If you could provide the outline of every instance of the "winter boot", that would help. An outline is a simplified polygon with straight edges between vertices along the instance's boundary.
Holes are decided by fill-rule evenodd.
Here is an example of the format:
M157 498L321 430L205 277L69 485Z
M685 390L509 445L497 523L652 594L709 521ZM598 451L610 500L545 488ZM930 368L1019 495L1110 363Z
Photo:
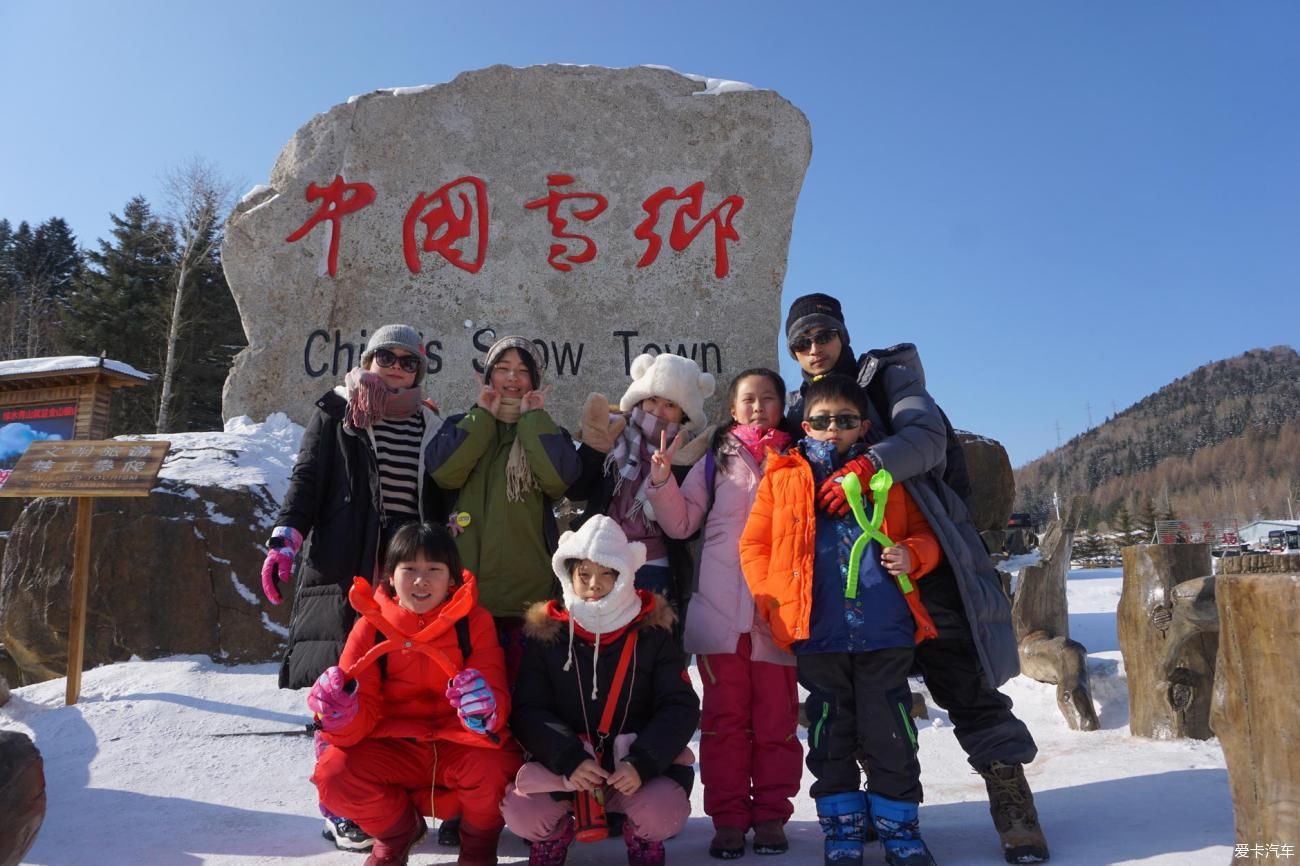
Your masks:
M459 830L460 840L460 847L457 866L498 866L497 849L502 827L491 830L481 830L461 821Z
M918 804L891 799L869 792L867 796L871 820L884 847L887 866L935 866L935 862L919 833L918 814Z
M1017 864L1041 863L1049 860L1048 846L1040 825L1032 794L1024 774L1022 765L995 762L980 772L986 782L992 818L1000 837L1005 859L1008 863Z
M824 849L824 866L863 866L863 831L867 820L866 801L862 791L853 791L814 798L820 825L825 836Z
M633 821L625 820L623 830L623 836L627 849L627 857L629 866L664 866L666 859L665 847L662 841L652 841L636 835Z
M754 829L753 849L755 854L762 855L772 855L786 853L790 847L784 832L784 822L778 818L758 822Z
M745 828L732 826L715 827L715 834L710 844L708 853L712 858L727 860L738 859L745 855Z
M426 836L427 829L423 817L411 806L404 816L386 831L376 834L371 852L363 866L407 866L410 851Z
M569 848L575 839L574 820L573 815L566 815L563 820L561 826L551 838L538 841L530 842L529 866L564 866Z
M461 817L457 817L444 820L439 827L437 833L437 840L439 845L447 847L458 847L460 844L460 831Z
M334 816L326 816L322 836L331 841L340 850L359 852L369 850L374 843L373 837L369 836L354 822L346 818Z

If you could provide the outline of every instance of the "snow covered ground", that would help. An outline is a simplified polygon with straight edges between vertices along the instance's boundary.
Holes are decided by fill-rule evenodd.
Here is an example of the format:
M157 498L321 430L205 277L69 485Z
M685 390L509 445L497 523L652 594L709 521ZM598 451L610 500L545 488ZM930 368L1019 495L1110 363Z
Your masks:
M289 730L307 721L304 693L277 690L274 665L223 667L202 656L103 666L85 673L79 705L63 707L63 680L21 688L0 712L0 727L28 732L44 756L49 809L39 837L23 862L35 866L190 866L194 864L308 864L360 866L361 856L334 851L321 837L310 773L311 748L305 736L213 737L217 733ZM1120 593L1120 569L1072 571L1069 586L1072 637L1089 647L1092 685L1103 729L1089 734L1070 731L1054 705L1054 687L1019 678L1005 687L1039 742L1040 757L1027 769L1056 865L1101 866L1136 863L1169 866L1221 865L1232 861L1233 820L1224 759L1217 741L1160 742L1129 737L1126 687L1113 616ZM931 706L931 719L919 721L926 802L921 811L923 832L941 865L984 866L1002 863L981 779L968 768L945 714ZM821 840L811 800L802 795L789 828L792 846L787 856L763 859L771 866L820 863ZM696 785L694 813L686 830L669 844L669 861L684 866L715 863L705 853L712 832ZM621 841L575 846L568 861L575 866L625 863ZM413 866L454 863L454 854L427 839L411 858ZM502 863L526 863L524 843L507 835L501 844ZM878 849L868 852L867 863L883 862Z

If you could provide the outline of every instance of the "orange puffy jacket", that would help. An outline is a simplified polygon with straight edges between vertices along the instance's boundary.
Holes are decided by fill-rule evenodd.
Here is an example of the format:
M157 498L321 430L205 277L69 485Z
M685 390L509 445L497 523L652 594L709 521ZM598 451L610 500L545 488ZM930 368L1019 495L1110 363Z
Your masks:
M775 642L789 652L793 642L809 638L815 546L815 484L811 465L796 448L785 455L770 453L751 513L739 542L742 569L761 616L768 623ZM881 530L898 545L908 548L914 565L909 577L917 579L932 571L942 559L942 551L934 533L908 493L900 484L890 489ZM937 630L921 601L914 581L911 592L903 594L916 623L915 641L937 637Z

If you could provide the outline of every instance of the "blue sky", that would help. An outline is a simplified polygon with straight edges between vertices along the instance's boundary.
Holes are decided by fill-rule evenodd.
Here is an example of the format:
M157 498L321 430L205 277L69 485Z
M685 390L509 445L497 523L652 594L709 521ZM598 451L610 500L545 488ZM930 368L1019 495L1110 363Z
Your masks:
M346 3L0 0L0 73L6 83L7 121L0 136L0 215L14 223L63 216L86 247L109 232L109 217L137 193L158 201L162 173L197 154L246 187L265 180L279 151L301 124L349 96L378 88L450 81L458 72L499 63L657 64L777 90L805 113L813 126L814 155L798 205L783 300L823 290L843 299L855 349L908 341L920 345L931 389L957 426L998 438L1019 466L1065 440L1198 366L1254 348L1297 343L1300 306L1300 3L1125 2L581 3Z

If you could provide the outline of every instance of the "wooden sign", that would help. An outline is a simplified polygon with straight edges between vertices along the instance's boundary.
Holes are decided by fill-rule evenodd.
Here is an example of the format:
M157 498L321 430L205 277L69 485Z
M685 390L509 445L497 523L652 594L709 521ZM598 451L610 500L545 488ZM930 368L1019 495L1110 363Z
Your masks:
M40 441L31 443L0 489L0 497L62 496L67 497L124 497L147 496L152 489L170 445L167 441L74 440L70 441Z

